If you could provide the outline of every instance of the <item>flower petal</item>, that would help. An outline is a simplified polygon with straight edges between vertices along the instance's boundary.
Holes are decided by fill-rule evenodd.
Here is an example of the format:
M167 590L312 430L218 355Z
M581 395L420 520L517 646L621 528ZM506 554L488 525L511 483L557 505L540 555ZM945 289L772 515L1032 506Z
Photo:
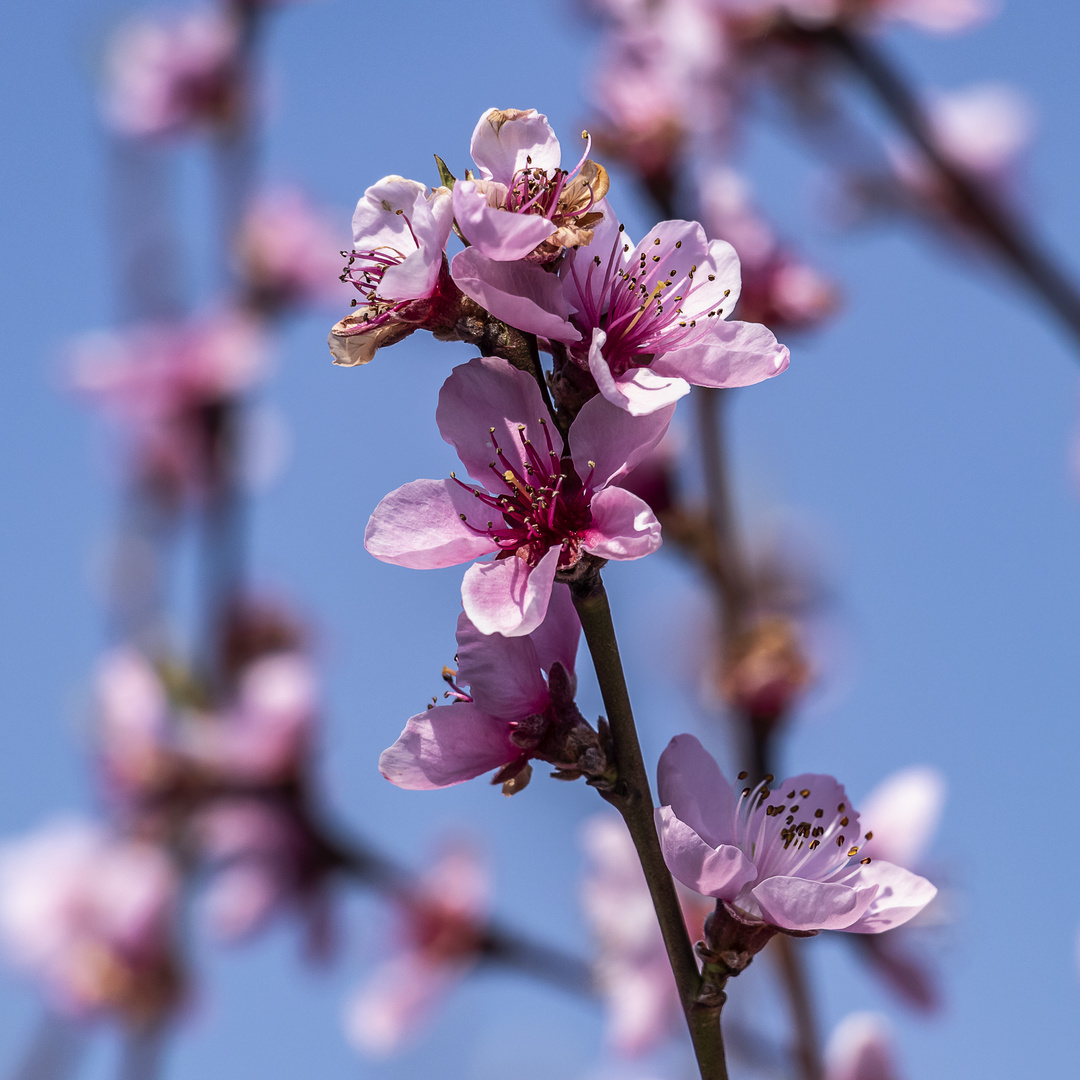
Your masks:
M509 183L518 171L527 168L538 168L549 172L559 167L561 160L561 147L546 117L535 110L499 110L492 107L483 114L475 127L471 140L471 156L485 177Z
M589 367L601 394L606 400L633 416L647 415L674 403L690 391L690 383L678 376L664 376L647 367L631 368L616 379L601 350L606 340L606 333L598 328L594 328L588 359Z
M497 318L522 331L569 343L580 340L580 333L570 325L569 318L573 311L559 278L545 271L537 264L522 261L500 262L487 258L473 246L455 255L451 265L451 276L461 290Z
M675 408L673 404L642 417L635 417L600 396L595 396L585 403L570 428L569 438L573 462L578 474L593 492L615 483L630 472L660 441L666 432Z
M937 888L928 880L883 860L875 860L860 868L856 879L857 885L876 885L877 893L867 912L854 924L845 928L849 931L859 933L878 933L906 923L923 909L936 896Z
M677 817L671 807L665 806L655 810L655 820L666 865L674 877L688 887L702 894L732 901L746 883L754 879L756 869L739 848L732 845L721 845L715 848L705 842L692 828Z
M833 882L822 882L799 877L776 876L765 879L750 891L757 901L767 922L785 929L802 931L848 929L863 916L877 892L877 886L853 887Z
M786 346L779 344L770 330L762 324L714 319L711 325L711 333L699 343L665 353L653 359L652 370L662 375L683 378L695 385L718 387L735 387L755 384L784 372L789 365L789 352Z
M430 790L458 784L505 765L521 755L521 751L510 742L510 726L503 720L491 716L473 704L461 702L434 707L409 719L397 741L380 755L379 768L383 776L399 787L410 790Z
M429 297L435 289L453 221L453 208L450 193L445 189L439 189L429 198L418 198L413 206L408 224L420 247L400 263L387 268L379 285L378 297L389 300L400 300Z
M490 182L458 181L453 188L454 215L465 238L484 255L494 260L507 261L522 259L557 230L555 223L539 214L516 213L497 205L492 205L493 200L505 199L505 192L484 189Z
M661 805L670 807L677 817L693 829L713 847L735 843L734 825L736 805L734 791L714 760L696 737L686 734L674 737L662 753L657 768L658 795Z
M485 635L479 632L466 614L460 613L457 627L457 649L458 682L470 688L469 692L478 708L492 716L511 721L519 720L544 709L548 703L548 694L533 641L529 636L507 637L500 634Z
M638 559L654 552L661 546L661 526L648 504L638 496L621 487L610 487L595 493L591 502L592 524L582 535L585 550L604 559L623 560Z
M551 593L561 548L553 546L535 567L531 567L522 559L512 557L473 565L467 570L462 583L462 598L466 614L481 633L498 634L513 637L529 634L541 624L545 616Z
M555 662L561 663L565 670L573 677L581 631L581 625L568 587L556 584L553 588L544 620L531 636L542 671L549 672Z
M493 551L497 547L487 534L478 534L467 526L460 515L474 509L472 496L452 480L421 479L404 485L387 495L376 508L367 525L364 543L367 551L382 561L417 569L440 568L458 564Z
M547 443L540 420L544 420L556 453L562 453L562 439L551 421L535 380L500 358L481 357L454 368L440 391L436 420L444 440L453 446L474 481L496 494L513 490L501 479L505 466L499 461L496 448L501 450L508 461L524 476L526 460L518 425L524 425L526 434L543 453L547 453Z

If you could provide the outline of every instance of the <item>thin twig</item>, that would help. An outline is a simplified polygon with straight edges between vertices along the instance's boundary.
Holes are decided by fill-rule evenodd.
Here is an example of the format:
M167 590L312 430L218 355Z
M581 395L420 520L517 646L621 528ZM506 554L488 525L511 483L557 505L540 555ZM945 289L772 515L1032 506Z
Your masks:
M718 1006L700 1002L702 983L692 945L670 873L666 867L655 826L653 800L640 747L607 596L598 570L570 588L594 665L609 724L618 776L615 792L603 796L619 810L630 832L649 888L693 1044L702 1080L728 1080Z

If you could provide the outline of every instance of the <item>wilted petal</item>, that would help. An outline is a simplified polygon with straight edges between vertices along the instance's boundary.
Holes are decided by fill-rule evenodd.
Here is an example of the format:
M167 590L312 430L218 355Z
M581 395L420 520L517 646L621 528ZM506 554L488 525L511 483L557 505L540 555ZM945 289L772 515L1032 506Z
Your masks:
M877 893L877 885L853 888L839 883L818 881L795 877L776 876L765 879L751 890L767 921L784 929L801 931L816 930L849 930L864 915Z
M328 344L335 366L363 366L373 359L378 349L399 342L417 329L417 325L401 321L390 320L371 327L376 308L366 309L367 317L363 313L348 316L334 325L328 337Z
M926 879L891 863L876 859L860 868L857 880L859 886L875 886L877 890L872 903L864 915L846 928L849 932L864 933L878 933L906 923L923 909L936 895L938 889Z
M655 818L666 865L674 877L688 887L701 894L727 900L734 899L744 885L753 880L755 873L754 866L738 847L730 845L711 846L700 837L697 832L678 818L669 806L655 810Z
M364 542L367 551L382 561L417 569L440 568L458 564L493 551L495 546L487 534L477 534L466 525L460 515L473 509L474 497L454 481L421 479L404 485L387 495L376 508L367 525Z
M573 309L557 276L545 271L537 264L523 261L499 262L486 257L473 246L455 255L451 265L451 276L460 290L500 320L524 332L569 343L580 340L580 333L570 325L569 319Z
M591 501L592 524L582 535L585 550L602 558L618 560L630 560L643 557L657 550L661 544L661 526L650 506L639 497L620 487L610 487L598 492Z
M520 755L521 751L509 741L510 727L505 721L491 716L472 704L463 701L430 709L409 719L397 741L380 755L379 768L383 776L399 787L411 790L430 790L458 784L505 765Z
M531 567L522 559L512 557L485 563L476 563L467 570L462 583L462 596L465 612L481 633L519 636L531 633L544 620L562 548L552 547L535 567Z
M736 805L734 791L714 760L696 737L687 734L674 737L662 753L657 768L658 795L661 805L670 807L676 816L696 832L713 847L735 843L734 822Z

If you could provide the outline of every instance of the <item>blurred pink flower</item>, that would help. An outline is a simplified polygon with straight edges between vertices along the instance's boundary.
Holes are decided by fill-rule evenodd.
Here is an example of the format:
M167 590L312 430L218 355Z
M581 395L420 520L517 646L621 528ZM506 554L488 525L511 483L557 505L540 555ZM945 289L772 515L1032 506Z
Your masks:
M625 825L614 815L600 814L586 820L581 835L588 861L581 892L584 910L597 945L596 977L607 1011L607 1039L620 1054L635 1055L646 1053L676 1030L682 1019L682 1010L653 905L635 848ZM701 939L703 922L712 905L693 894L679 894L692 940Z
M155 845L109 835L102 827L75 818L45 826L23 839L7 842L0 850L0 933L11 961L42 983L54 1007L76 1016L112 1012L131 1022L149 1020L174 1003L177 987L171 965L171 925L177 899L177 875L168 857Z
M741 293L739 259L731 245L721 240L708 241L700 224L686 221L661 221L636 248L605 203L603 219L596 227L591 247L568 251L557 277L536 267L492 261L471 247L455 256L450 269L459 288L498 317L517 328L566 343L572 358L590 371L604 399L638 417L670 407L694 385L725 387L750 385L784 372L790 359L787 348L779 344L770 330L758 324L727 320Z
M435 706L409 719L399 739L379 757L381 774L399 787L416 790L434 789L460 783L498 768L497 782L513 780L541 750L543 739L561 733L562 710L572 703L576 684L574 665L581 627L567 588L555 586L544 620L529 636L481 635L463 612L459 617L457 632L457 671L452 680L452 704Z
M873 1013L861 1012L848 1015L837 1025L829 1039L825 1052L825 1080L900 1080L900 1074L896 1066L890 1027L885 1017Z
M278 188L264 193L254 202L242 223L237 242L237 254L242 276L246 282L254 304L258 309L272 312L308 304L344 303L349 294L341 282L341 239L323 214L316 210L298 189Z
M941 34L957 33L969 29L993 15L998 7L996 0L707 0L726 15L741 20L754 20L764 23L782 16L787 16L797 23L813 28L839 22L874 22L889 20L906 22L924 31Z
M365 548L380 560L417 569L446 567L497 551L494 561L474 564L465 574L461 591L465 613L480 633L519 636L533 632L543 621L557 572L574 568L587 552L604 559L638 559L660 547L660 529L654 515L640 499L615 485L664 436L674 405L652 413L648 419L636 419L597 396L586 402L569 430L570 456L564 456L563 439L553 425L534 379L499 358L478 358L455 368L441 390L436 418L444 439L455 447L476 487L455 479L414 481L387 495L373 512L365 534Z
M403 928L396 952L380 964L368 982L349 1001L344 1019L347 1036L359 1050L382 1057L402 1047L426 1019L433 1007L475 964L489 907L490 882L485 866L471 848L456 846L443 855L424 877L411 897L398 903Z
M266 341L255 320L237 311L228 310L183 322L144 324L120 331L94 333L77 340L71 348L69 375L71 388L100 405L106 415L124 427L133 440L139 470L166 491L203 491L207 478L207 439L202 412L249 388L265 371Z
M124 135L142 137L183 133L202 124L227 121L236 105L236 52L239 41L236 22L219 12L207 8L158 18L142 16L128 21L115 33L105 58L104 112L109 125Z
M587 135L584 153L575 167L568 171L561 168L561 146L545 116L535 110L491 109L483 113L472 134L471 154L481 173L477 180L458 180L453 187L453 213L466 240L486 258L502 261L529 260L546 263L556 258L564 248L588 244L602 208L597 205L608 192L607 172L587 158L591 143Z
M768 801L772 792L763 784L743 790L738 798L712 758L692 735L674 737L661 757L658 769L660 807L655 815L667 866L678 880L700 893L718 898L740 920L802 933L826 929L873 935L908 921L928 904L938 890L926 880L888 862L866 858L855 862L862 836L860 820L841 785L830 776L804 774L782 781L776 803Z

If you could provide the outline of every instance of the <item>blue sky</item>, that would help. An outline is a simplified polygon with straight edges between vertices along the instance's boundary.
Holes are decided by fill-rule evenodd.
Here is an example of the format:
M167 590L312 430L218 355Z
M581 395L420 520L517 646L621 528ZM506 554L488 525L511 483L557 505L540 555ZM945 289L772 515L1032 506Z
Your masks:
M1080 503L1067 458L1077 427L1076 351L1025 292L995 268L974 266L921 233L882 227L838 234L821 212L822 169L775 124L752 117L744 158L765 203L802 247L844 283L845 310L813 339L793 342L789 372L736 398L732 432L739 497L752 521L781 516L812 537L836 594L837 667L816 705L795 722L782 756L787 770L834 772L857 799L894 768L925 761L947 773L951 794L932 863L955 889L957 922L934 939L948 1000L943 1014L925 1022L892 1005L838 940L810 942L810 961L826 1026L853 1008L885 1008L894 1018L910 1080L1078 1074L1080 875L1060 791L1079 755ZM9 388L0 452L0 833L15 834L59 811L94 805L86 758L86 685L104 640L99 571L117 503L116 474L94 419L58 391L60 350L70 334L107 325L115 312L104 218L106 162L91 86L101 38L124 6L97 0L15 1L0 46L3 242L0 252ZM418 866L446 828L475 829L491 847L499 912L568 947L587 942L574 897L578 822L602 806L587 788L541 781L511 801L481 783L435 793L398 792L377 775L377 754L439 686L440 667L451 658L460 571L411 572L374 562L361 548L365 519L384 493L412 477L445 475L452 457L432 423L436 396L448 368L471 352L415 336L361 371L332 368L323 341L333 313L294 320L282 338L275 376L261 396L287 419L293 451L286 471L252 511L252 576L296 600L318 625L329 703L322 762L330 803L342 817ZM266 178L299 182L341 213L342 233L362 188L388 172L433 180L431 153L462 166L475 120L490 105L540 108L563 133L581 130L592 32L562 5L383 4L328 0L283 10L268 36ZM379 952L387 918L363 897L344 905L348 949L328 971L304 970L288 926L241 950L200 949L202 991L170 1055L169 1077L316 1075L495 1080L510 1057L520 1078L592 1076L605 1066L596 1009L507 975L485 974L460 989L412 1051L385 1064L366 1063L345 1046L337 1024L344 996ZM1080 73L1074 61L1080 10L1031 0L962 39L890 34L886 44L922 84L949 89L985 79L1008 80L1030 96L1041 122L1023 185L1038 233L1079 272ZM722 754L726 732L688 694L674 661L702 606L697 581L669 552L612 568L608 580L649 762L675 732L692 731ZM193 152L179 160L183 250L161 250L162 274L180 269L194 303L211 288L205 160ZM0 1068L15 1060L39 1013L34 994L6 972L0 976ZM647 223L624 178L610 197L639 228ZM95 1040L86 1076L110 1076L113 1046ZM773 1007L762 978L745 992ZM599 712L598 695L586 685L583 711Z

